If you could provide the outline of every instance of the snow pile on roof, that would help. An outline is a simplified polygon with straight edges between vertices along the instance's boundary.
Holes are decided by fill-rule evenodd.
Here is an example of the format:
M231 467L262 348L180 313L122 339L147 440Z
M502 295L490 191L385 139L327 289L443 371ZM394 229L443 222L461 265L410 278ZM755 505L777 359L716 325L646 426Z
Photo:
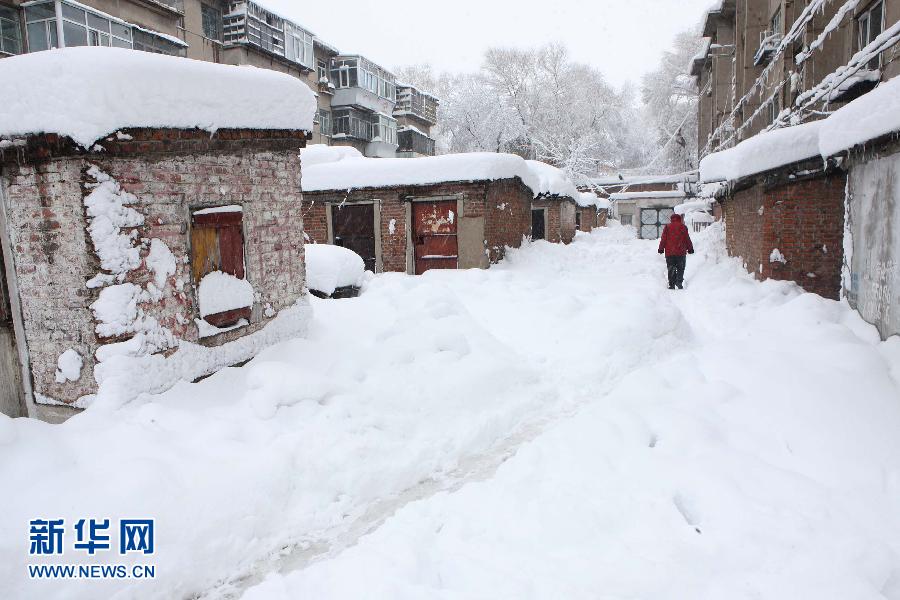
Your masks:
M4 100L0 105L0 137L44 133L64 134L85 148L119 129L133 127L199 128L211 131L227 128L310 130L317 104L314 95L300 80L283 73L246 66L238 67L118 48L79 47L20 55L0 61L0 79L4 86Z
M591 192L578 192L575 198L576 203L581 207L597 206L600 199L595 193ZM604 202L607 202L604 198Z
M830 156L868 141L896 131L900 131L900 79L892 79L860 97L835 112L824 121L819 135L818 149L822 156Z
M579 193L576 187L565 173L565 172L558 168L543 162L534 160L527 160L526 162L529 168L538 180L541 194L563 197L577 198Z
M411 185L424 185L448 182L477 181L491 181L519 177L533 192L535 196L541 193L541 183L521 157L512 154L490 153L467 153L418 158L368 158L344 156L334 161L327 160L324 155L330 151L344 152L333 147L314 151L314 163L303 167L302 187L304 192L389 187Z
M314 144L308 146L300 151L302 167L305 169L310 166L337 162L350 159L363 158L363 154L353 147L345 146L329 146L322 144Z
M618 174L610 175L589 179L589 183L598 186L617 186L622 185L655 184L682 183L696 182L698 178L697 170L674 174L646 175L626 175Z
M330 296L337 288L351 286L359 287L365 271L364 260L352 250L338 246L322 244L305 244L306 266L306 281L308 288Z
M822 122L818 121L796 126L764 132L752 137L729 149L710 154L700 161L700 177L703 182L734 180L807 159L819 155L819 132Z

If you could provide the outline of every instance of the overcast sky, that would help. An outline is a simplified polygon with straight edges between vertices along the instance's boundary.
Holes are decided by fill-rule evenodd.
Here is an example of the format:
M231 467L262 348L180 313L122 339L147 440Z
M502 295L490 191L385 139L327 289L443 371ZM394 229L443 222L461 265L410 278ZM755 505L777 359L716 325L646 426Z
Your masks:
M260 0L262 4L297 22L343 52L361 54L389 69L413 63L429 62L439 70L465 71L478 69L484 49L490 46L532 46L554 41L564 41L574 58L598 67L614 85L620 85L628 80L638 83L640 75L654 68L661 52L668 48L675 34L697 23L714 0L419 0L406 2L350 0L312 2L295 0Z

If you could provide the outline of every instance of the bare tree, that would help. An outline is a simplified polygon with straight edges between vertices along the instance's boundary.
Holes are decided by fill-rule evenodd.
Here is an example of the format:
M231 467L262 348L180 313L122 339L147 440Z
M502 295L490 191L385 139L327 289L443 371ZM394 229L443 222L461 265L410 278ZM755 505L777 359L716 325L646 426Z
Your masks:
M661 150L655 167L680 171L697 168L697 126L699 93L694 80L689 73L690 61L702 47L701 36L695 28L681 33L676 36L672 49L664 52L657 68L643 77L641 90L644 103Z

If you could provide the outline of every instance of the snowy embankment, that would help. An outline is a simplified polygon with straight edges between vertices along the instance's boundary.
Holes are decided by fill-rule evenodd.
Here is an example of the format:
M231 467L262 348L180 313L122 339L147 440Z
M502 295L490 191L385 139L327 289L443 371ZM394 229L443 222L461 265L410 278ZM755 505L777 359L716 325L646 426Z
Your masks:
M662 289L662 267L652 244L635 240L609 245L608 231L576 240L570 266L544 285L560 290L556 301L545 304L549 321L565 313L575 344L523 349L555 371L571 359L563 374L570 388L591 399L579 411L550 425L541 435L526 443L489 478L410 503L356 545L285 575L273 575L243 596L246 600L383 598L392 600L430 598L732 598L897 599L900 589L900 338L880 343L874 330L843 304L800 292L792 283L752 281L736 260L725 258L714 227L697 241L698 253L688 260L687 291L673 293ZM551 269L556 248L531 248L512 253L510 268L502 270L516 299L540 263ZM582 298L566 281L587 264L600 273L592 296ZM501 337L544 339L542 322L514 328L511 316L499 324ZM610 360L623 376L607 393L590 368ZM484 297L466 300L474 315L496 317ZM603 325L588 334L584 327L597 325L588 315L597 307L610 311ZM591 338L597 351L585 353L579 338Z

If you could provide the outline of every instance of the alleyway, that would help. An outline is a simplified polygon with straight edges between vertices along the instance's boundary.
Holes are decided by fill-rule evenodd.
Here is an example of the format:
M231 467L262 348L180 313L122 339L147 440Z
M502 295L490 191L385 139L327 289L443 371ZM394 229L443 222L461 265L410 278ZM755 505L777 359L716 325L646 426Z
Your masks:
M723 250L714 231L699 237L683 293L665 290L663 262L652 243L635 240L626 229L610 228L579 236L572 246L533 243L490 271L430 272L418 278L390 274L373 279L360 299L316 302L311 336L271 348L248 364L113 411L91 410L55 429L36 421L0 419L1 478L21 492L4 499L0 535L1 597L92 598L116 592L130 598L142 582L26 582L27 519L154 514L158 524L154 598L409 598L900 598L900 340L878 343L876 333L844 305L802 293L789 284L753 281ZM66 490L67 509L61 515L54 490Z

